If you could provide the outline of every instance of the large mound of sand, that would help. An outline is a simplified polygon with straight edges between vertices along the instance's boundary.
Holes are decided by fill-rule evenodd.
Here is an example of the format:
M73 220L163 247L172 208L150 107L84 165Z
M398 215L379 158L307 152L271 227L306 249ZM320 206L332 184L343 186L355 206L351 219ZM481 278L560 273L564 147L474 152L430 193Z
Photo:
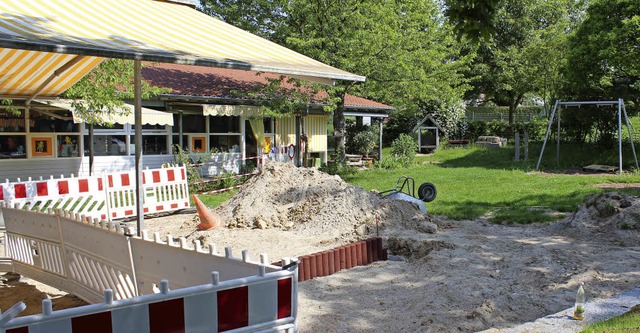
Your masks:
M356 233L363 235L376 226L376 221L380 226L415 227L429 218L422 214L417 206L409 202L382 198L380 195L346 183L338 176L332 176L315 169L299 168L287 163L272 162L266 165L260 174L248 181L231 199L219 206L215 210L223 219L229 228L279 228L285 230L308 231L316 233L329 233L336 237L348 237Z

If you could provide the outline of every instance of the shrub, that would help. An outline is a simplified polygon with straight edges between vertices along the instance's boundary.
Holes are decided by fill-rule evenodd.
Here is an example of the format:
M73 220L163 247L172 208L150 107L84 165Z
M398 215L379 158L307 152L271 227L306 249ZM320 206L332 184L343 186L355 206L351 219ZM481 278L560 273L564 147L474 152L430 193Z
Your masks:
M355 174L357 171L354 167L347 165L342 165L342 164L335 162L331 162L333 163L323 164L318 170L322 171L331 175L335 175L344 176Z
M407 134L401 134L398 138L392 142L392 153L393 157L403 165L408 166L412 164L415 160L416 151L417 147L417 142L414 138Z
M402 164L397 158L393 157L384 157L379 161L374 164L376 168L388 170L392 169L396 169L402 167Z
M395 111L390 114L389 121L384 123L383 136L383 144L388 147L389 145L403 133L409 133L411 130L417 123L420 119L413 112L407 111Z
M377 146L377 142L379 138L379 131L376 127L366 126L370 129L356 133L353 137L353 146L354 150L358 153L363 154L368 157L372 150Z

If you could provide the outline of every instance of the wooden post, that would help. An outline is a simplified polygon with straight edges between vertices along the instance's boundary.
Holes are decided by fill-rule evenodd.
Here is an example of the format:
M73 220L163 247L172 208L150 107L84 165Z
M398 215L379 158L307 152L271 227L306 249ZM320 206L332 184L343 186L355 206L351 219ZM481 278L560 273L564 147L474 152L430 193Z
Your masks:
M520 159L520 134L521 133L517 132L515 134L515 161L519 161Z
M528 150L529 139L528 132L525 131L524 134L524 159L525 161L528 160L529 148Z

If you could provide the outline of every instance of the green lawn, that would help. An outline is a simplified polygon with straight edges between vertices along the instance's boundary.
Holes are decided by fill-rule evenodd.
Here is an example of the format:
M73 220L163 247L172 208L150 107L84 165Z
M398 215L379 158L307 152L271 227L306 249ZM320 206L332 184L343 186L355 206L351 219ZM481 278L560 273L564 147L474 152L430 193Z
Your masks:
M373 169L345 177L348 182L367 189L387 190L394 187L399 176L414 177L417 187L424 182L430 182L436 185L438 192L436 200L426 205L431 215L444 215L454 219L472 219L493 211L498 211L506 222L511 215L513 222L530 222L530 214L524 208L547 209L564 212L572 212L581 204L586 196L604 191L592 185L602 183L620 183L640 182L640 175L634 172L617 175L576 175L559 173L533 173L539 152L538 147L536 157L526 161L514 162L514 148L490 149L472 147L462 148L440 149L428 156L417 158L417 163L414 167L391 170ZM566 147L574 152L563 157L568 168L595 163L613 165L608 162L612 155L618 156L615 150L599 156L600 162L593 158L586 147L578 150L573 147ZM633 165L633 155L629 154L625 156L625 166ZM585 163L580 163L575 151L582 152L580 157L585 156ZM543 164L555 164L555 160L550 162L545 159ZM634 194L640 194L636 189Z
M580 332L583 333L619 333L640 332L640 306L635 306L628 312L620 316L614 317L599 323L592 325Z
M342 177L348 182L368 190L376 189L380 191L393 189L399 176L407 176L414 179L417 187L424 182L430 182L436 185L438 193L436 200L427 204L428 212L433 215L443 215L453 219L473 219L493 211L495 221L502 223L525 223L551 220L547 211L574 212L587 196L605 191L593 185L601 183L640 183L640 174L634 171L628 172L621 176L616 174L604 175L584 175L566 174L561 171L556 172L555 145L548 147L541 168L549 172L543 174L533 172L540 149L539 145L531 148L529 161L514 161L514 148L488 149L472 146L468 148L442 148L430 155L417 157L416 165L412 167L388 170L375 168ZM605 149L584 145L577 146L561 145L561 168L578 170L582 165L595 164L617 165L617 152L615 148ZM201 196L201 200L209 206L214 207L231 197L232 193ZM624 168L635 170L633 155L628 151L624 151ZM639 189L624 190L633 194L640 194Z

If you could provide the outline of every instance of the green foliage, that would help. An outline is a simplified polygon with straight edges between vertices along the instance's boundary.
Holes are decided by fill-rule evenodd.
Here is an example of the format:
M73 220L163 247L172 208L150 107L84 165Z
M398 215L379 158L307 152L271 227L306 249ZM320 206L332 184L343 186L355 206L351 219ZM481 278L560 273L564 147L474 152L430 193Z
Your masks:
M338 175L343 177L355 174L358 171L354 167L347 165L334 162L322 164L319 170L332 175Z
M196 193L203 192L204 185L200 183L203 181L199 168L193 165L194 163L200 163L210 161L211 157L211 153L204 153L196 155L198 160L197 161L193 161L191 152L187 149L183 149L178 145L174 145L174 162L178 165L185 165L187 173L187 179L190 193Z
M498 136L513 140L517 130L522 135L526 132L528 133L530 141L542 141L544 138L544 133L549 120L537 117L531 122L510 124L505 121L497 120L493 120L489 122L479 121L469 121L467 132L465 138L471 140L476 140L480 136Z
M480 46L476 60L470 75L473 77L474 91L469 97L484 94L488 100L500 106L509 107L509 123L514 123L513 116L526 95L530 93L541 93L545 95L550 91L557 77L552 77L549 73L556 73L564 47L559 41L571 29L573 17L579 16L581 8L572 0L539 1L535 0L499 0L495 15L496 33L491 41Z
M640 100L640 46L640 3L636 0L595 0L590 3L586 13L586 18L569 41L566 70L566 79L563 93L569 98L576 100L615 100L622 97L627 104L627 109L635 108Z
M354 124L347 126L347 133L346 144L347 152L357 154L363 154L367 157L378 144L379 138L379 128L376 126L370 126L366 125L358 126Z
M188 150L184 150L178 145L174 145L174 161L179 165L186 165L187 173L187 179L190 193L201 193L235 186L245 183L252 175L247 176L237 177L230 173L216 176L217 180L213 181L208 180L202 177L199 167L193 165L210 162L213 154L218 153L215 149L207 152L197 153L192 153ZM241 174L247 174L253 172L256 167L256 162L252 160L246 162L245 165L241 166L239 172Z
M6 106L3 108L9 115L19 116L22 114L21 113L20 109L19 109L13 105L13 100L11 99L4 99L0 100L0 105Z
M374 165L376 168L389 170L394 169L402 168L404 166L403 165L400 160L394 157L390 156L384 156L381 160L375 163Z
M496 106L485 105L481 106L466 106L466 112L488 113L493 114L500 114L504 113L509 112L509 108L505 106ZM529 113L538 114L543 110L541 106L521 106L516 109L516 113L520 113L529 114Z
M416 152L417 146L417 142L412 136L405 134L401 134L397 139L392 142L392 155L398 162L404 166L408 166L412 165L415 161Z
M383 145L388 146L402 134L406 134L411 132L411 129L415 126L420 119L418 119L419 115L412 111L404 110L397 110L390 113L389 121L385 122L383 128Z
M268 117L279 118L286 115L298 114L307 110L308 106L312 103L320 103L324 104L324 110L328 112L334 110L338 100L326 96L321 99L316 98L321 90L325 90L326 86L305 81L295 78L287 78L283 75L278 78L267 78L268 85L259 85L250 92L241 92L235 91L232 93L241 98L247 98L262 101L263 111L263 116Z
M105 125L103 118L98 116L97 112L87 112L105 110L125 115L128 111L122 108L124 99L134 99L133 79L134 75L134 63L132 60L118 59L107 59L71 87L64 92L64 97L76 100L72 104L75 109L81 112L88 123ZM146 82L142 80L142 98L147 99L153 96L170 91L168 89L151 86Z
M356 84L339 80L334 87L327 87L327 93L335 103L334 131L344 134L344 95L348 93L370 98L409 112L420 113L419 104L426 100L440 100L451 106L460 101L468 87L464 73L475 53L464 44L457 41L451 27L444 18L439 1L433 0L369 1L365 3L359 0L331 1L233 0L204 0L203 5L205 12L215 15L232 24L260 34L278 43L332 66L367 77L366 82ZM338 147L343 154L344 140L340 139ZM391 133L392 140L398 135L406 130Z
M454 25L454 29L460 38L465 36L475 42L490 40L495 31L494 21L496 8L500 0L446 0L447 7L446 14Z
M454 103L452 104L446 101L431 100L429 101L425 101L420 104L420 108L425 111L425 115L430 115L434 120L445 132L441 134L451 139L459 139L463 137L467 128L467 124L465 112L465 107L463 103Z

